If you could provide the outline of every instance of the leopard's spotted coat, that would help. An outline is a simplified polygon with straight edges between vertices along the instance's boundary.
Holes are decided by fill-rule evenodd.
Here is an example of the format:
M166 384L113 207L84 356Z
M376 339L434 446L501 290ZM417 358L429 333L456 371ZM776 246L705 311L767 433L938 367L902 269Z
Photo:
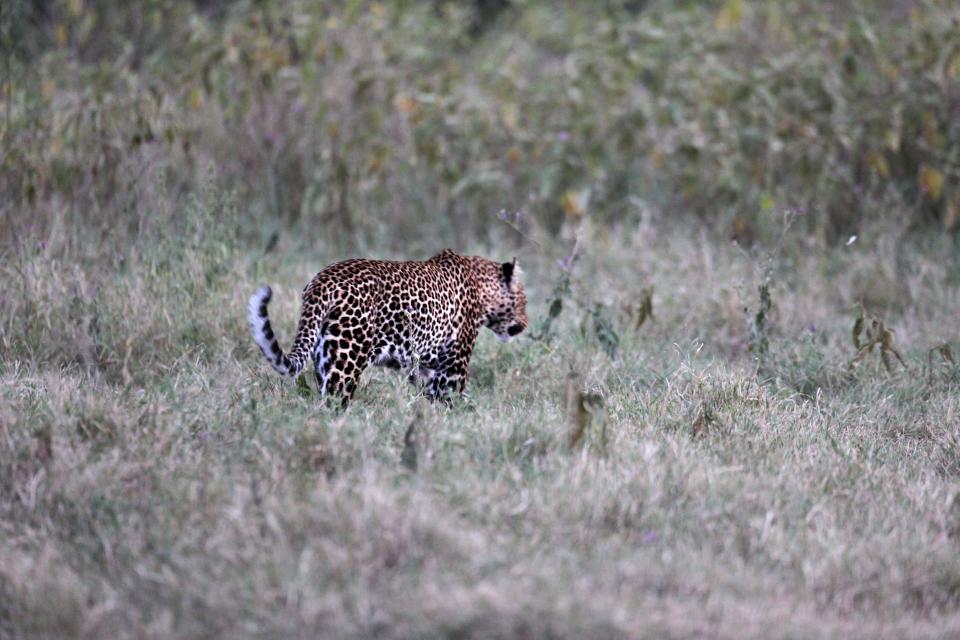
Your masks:
M479 329L485 325L506 341L527 328L526 297L515 262L501 263L479 257L459 255L447 249L428 260L403 262L353 259L331 265L319 272L304 290L300 320L292 349L284 355L270 326L267 309L271 296L270 287L261 287L249 300L249 319L257 346L278 373L295 378L312 358L321 394L342 397L344 406L353 395L362 372L369 365L406 369L418 364L410 379L425 381L428 397L439 398L449 390L463 391L467 370Z

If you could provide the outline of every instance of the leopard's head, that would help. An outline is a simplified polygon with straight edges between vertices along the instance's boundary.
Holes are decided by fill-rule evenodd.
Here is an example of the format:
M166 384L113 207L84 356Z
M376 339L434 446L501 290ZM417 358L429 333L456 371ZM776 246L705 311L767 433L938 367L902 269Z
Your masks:
M519 269L514 258L513 262L499 263L483 259L481 264L480 285L481 301L484 325L493 331L501 341L508 341L525 330L528 323L526 312L526 296Z

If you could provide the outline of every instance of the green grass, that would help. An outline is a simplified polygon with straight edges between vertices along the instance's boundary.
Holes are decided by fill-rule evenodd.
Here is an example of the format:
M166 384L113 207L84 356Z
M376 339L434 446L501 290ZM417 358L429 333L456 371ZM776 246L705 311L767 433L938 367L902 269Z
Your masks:
M505 346L483 334L475 354L467 401L448 409L417 400L401 376L380 369L368 374L351 408L340 416L274 374L258 354L244 324L245 295L263 278L276 285L275 324L287 346L296 320L298 289L322 261L307 253L257 254L227 249L226 275L204 283L202 296L189 291L205 268L202 256L187 250L169 268L178 277L152 282L150 250L137 265L111 274L97 295L98 339L85 348L78 339L85 312L68 298L85 276L31 255L5 275L8 291L25 288L4 320L4 358L0 380L0 630L15 637L238 637L694 637L948 637L960 631L960 370L942 365L930 381L923 370L928 345L953 331L960 285L951 274L957 254L939 239L911 252L903 282L911 301L887 317L911 370L889 376L876 358L847 374L859 275L887 259L866 239L852 247L811 254L789 244L773 262L770 349L761 376L747 347L748 325L742 307L753 303L759 261L735 247L666 228L583 238L573 289L550 345L525 338ZM654 318L636 330L612 314L621 349L612 361L582 320L591 311L574 300L588 293L616 308L654 284ZM601 401L578 448L569 450L566 381L571 368ZM522 255L534 319L541 317L559 269L533 248ZM416 472L401 463L404 433L413 421Z

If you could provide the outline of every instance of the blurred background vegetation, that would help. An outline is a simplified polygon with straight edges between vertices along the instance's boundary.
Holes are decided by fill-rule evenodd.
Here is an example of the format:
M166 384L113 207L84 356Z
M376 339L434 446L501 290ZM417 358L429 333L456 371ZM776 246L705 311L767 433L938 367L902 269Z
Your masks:
M183 226L183 210L206 189L234 194L236 205L221 210L239 242L255 246L323 243L358 250L368 246L407 254L412 245L469 247L522 238L497 219L506 217L525 231L549 239L586 220L600 227L649 219L704 224L716 234L749 243L776 235L785 209L794 212L807 237L830 246L879 221L956 236L960 221L960 11L952 0L690 1L601 0L347 1L150 0L131 4L106 0L6 0L0 5L2 156L0 237L5 246L40 246L48 258L91 259L110 257L149 234Z

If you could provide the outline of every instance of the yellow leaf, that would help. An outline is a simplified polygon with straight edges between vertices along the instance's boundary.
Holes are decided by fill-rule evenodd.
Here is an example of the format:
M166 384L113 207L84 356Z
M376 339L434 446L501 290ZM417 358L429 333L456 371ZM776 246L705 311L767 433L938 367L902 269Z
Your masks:
M882 73L888 81L893 82L897 80L899 76L899 71L897 67L893 64L887 61L882 61L880 64Z
M42 81L41 89L42 95L45 101L50 101L54 93L55 89L55 85L53 81L49 79L46 79Z
M774 198L769 194L764 194L760 200L760 204L761 208L765 211L769 211L773 209L775 205Z
M717 14L715 21L715 26L718 31L727 31L740 25L743 19L744 8L744 4L743 0L727 0Z
M68 39L68 30L64 24L61 23L56 26L55 33L55 39L59 47L63 47L67 45Z
M410 95L401 93L396 96L394 100L394 105L397 110L408 116L413 114L418 110L419 106L416 100Z
M944 174L938 170L927 165L922 165L919 172L918 180L921 190L929 195L931 199L936 200L940 197L943 188L944 180Z
M83 11L83 0L68 0L67 3L68 12L69 12L71 16L75 18L80 16Z
M189 94L189 102L192 109L197 110L201 109L203 105L203 97L201 92L198 87L194 87Z
M386 9L381 2L373 2L370 7L370 11L375 17L380 18L384 18L387 13Z
M567 216L574 218L582 216L586 211L587 205L589 200L590 192L589 188L578 191L569 191L565 192L562 198L562 207Z
M890 173L889 166L883 154L876 151L872 151L868 153L867 160L869 166L877 173L884 177L889 177Z
M900 132L896 129L890 129L885 133L884 139L887 146L892 152L898 152L900 147Z

